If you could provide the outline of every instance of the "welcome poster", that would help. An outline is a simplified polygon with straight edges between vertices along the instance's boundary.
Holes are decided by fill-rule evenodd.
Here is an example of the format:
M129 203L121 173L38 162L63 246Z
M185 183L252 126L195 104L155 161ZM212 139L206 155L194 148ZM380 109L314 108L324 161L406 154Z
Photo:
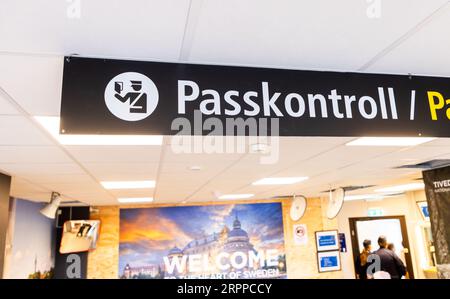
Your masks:
M119 276L125 279L198 278L286 278L286 268L281 203L262 203L255 204L217 205L153 208L121 209L120 216Z

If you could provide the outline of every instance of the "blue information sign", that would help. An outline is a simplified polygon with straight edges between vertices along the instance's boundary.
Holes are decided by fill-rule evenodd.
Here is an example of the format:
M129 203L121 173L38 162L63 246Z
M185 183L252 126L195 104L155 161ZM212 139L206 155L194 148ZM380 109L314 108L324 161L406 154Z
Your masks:
M336 245L336 239L334 235L322 235L324 236L319 236L319 246L332 246Z
M337 267L338 265L338 260L337 256L325 256L320 258L320 264L321 268Z
M428 206L423 206L422 208L422 212L425 217L429 217L429 213Z

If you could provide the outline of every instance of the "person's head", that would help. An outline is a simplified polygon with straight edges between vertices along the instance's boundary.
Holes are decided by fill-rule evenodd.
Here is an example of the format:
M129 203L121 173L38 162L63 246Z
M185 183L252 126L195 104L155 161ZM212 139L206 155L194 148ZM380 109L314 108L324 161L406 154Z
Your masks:
M392 251L395 251L395 247L393 243L389 243L387 246L387 250L388 249Z
M370 251L371 249L371 240L365 239L363 242L364 251L365 250Z
M384 236L380 236L378 239L378 245L382 248L386 248L387 246L387 238Z
M133 89L133 90L137 91L141 90L142 86L142 81L131 81L131 86Z

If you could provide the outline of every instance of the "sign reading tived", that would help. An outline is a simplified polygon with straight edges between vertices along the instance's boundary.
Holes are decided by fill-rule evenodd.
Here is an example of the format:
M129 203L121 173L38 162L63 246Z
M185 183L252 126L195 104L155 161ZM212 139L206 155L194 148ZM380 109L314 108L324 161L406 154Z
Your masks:
M448 228L450 224L450 166L429 170L423 172L423 178L425 185L425 190L428 204L426 213L429 217L433 234L433 244L435 249L436 263L438 274L440 278L450 279L450 231Z
M200 135L269 135L292 136L412 136L450 137L450 78L353 73L326 72L244 67L218 66L66 57L64 67L61 115L61 134L115 134ZM218 123L224 127L221 131L216 128Z

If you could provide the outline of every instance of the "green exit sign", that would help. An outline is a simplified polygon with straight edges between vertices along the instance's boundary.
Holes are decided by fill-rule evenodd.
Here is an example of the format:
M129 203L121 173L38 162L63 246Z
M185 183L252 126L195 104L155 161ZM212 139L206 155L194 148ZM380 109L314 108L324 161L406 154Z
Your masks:
M383 216L383 210L380 208L371 208L369 209L368 210L368 216L370 217Z

